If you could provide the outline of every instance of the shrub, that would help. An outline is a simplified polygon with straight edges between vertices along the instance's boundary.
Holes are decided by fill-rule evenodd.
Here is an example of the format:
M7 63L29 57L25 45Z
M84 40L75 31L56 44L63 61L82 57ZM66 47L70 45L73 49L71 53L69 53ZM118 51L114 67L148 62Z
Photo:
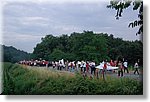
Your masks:
M141 81L135 80L128 78L115 78L108 76L107 75L106 80L99 79L93 78L95 79L91 79L87 77L85 78L78 73L76 73L73 75L71 75L67 73L62 73L55 71L51 71L44 69L36 69L34 68L28 69L19 65L15 64L8 63L4 63L4 78L3 76L4 82L3 94L18 94L25 95L23 94L29 95L33 95L31 94L38 95L86 95L142 95L143 93L143 85Z

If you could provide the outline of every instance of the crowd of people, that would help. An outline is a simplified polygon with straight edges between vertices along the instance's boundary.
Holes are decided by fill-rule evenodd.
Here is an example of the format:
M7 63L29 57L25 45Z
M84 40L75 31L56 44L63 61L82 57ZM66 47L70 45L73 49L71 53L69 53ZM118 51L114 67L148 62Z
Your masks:
M44 66L42 67L46 66L44 67L49 67L50 65L49 61L43 60L22 60L24 61L19 61L19 65L20 64L31 66L42 66L40 67Z
M108 70L107 67L110 66L114 67L118 67L118 77L123 77L123 73L127 72L128 74L129 72L128 68L128 64L127 60L123 61L120 60L118 61L109 60L111 61L109 62L106 60L105 60L101 63L103 63L103 69L100 70L96 68L96 63L93 61L67 61L69 60L64 61L63 59L58 61L54 61L38 60L33 60L25 61L27 60L21 61L18 63L21 64L30 66L34 66L47 67L47 68L52 67L54 69L62 71L62 70L66 71L75 72L77 71L82 73L83 74L88 75L86 74L93 75L94 75L98 77L98 75L101 71L104 77L104 75L105 75ZM139 67L138 62L135 62L134 68L135 68L134 74L136 74L136 71L138 75L139 73L138 69ZM115 70L110 70L113 72L115 72Z

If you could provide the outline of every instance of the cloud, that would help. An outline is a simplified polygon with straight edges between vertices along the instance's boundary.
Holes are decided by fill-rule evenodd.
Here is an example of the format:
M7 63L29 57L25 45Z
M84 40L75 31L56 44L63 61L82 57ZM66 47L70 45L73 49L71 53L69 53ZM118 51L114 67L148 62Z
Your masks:
M98 3L109 2L109 0L31 0L33 1L29 0L12 0L14 1L10 0L2 0L4 4L5 4L9 2L30 2L39 4L44 3L44 4L47 3L52 4L56 4L69 3L87 3L85 4L90 3Z
M22 23L24 25L35 25L38 26L36 25L41 26L48 26L48 22L47 24L48 20L49 19L42 17L35 16L33 17L23 17L20 19L20 23Z
M15 46L17 48L28 52L32 52L34 47L36 46L36 44L41 42L41 38L45 36L34 35L22 34L19 33L19 34L12 32L4 32L3 39L3 44L11 46Z
M35 35L21 34L20 33L18 34L19 33L9 32L2 32L4 33L3 38L4 38L4 42L10 43L13 42L25 42L25 43L30 41L33 42L38 40L42 38L40 37L44 37L43 36Z
M10 2L12 1L7 0L8 4L6 4L3 8L3 14L4 18L3 22L4 22L3 26L4 36L4 41L5 39L9 39L6 44L13 44L10 42L13 42L15 46L19 46L18 41L23 44L26 45L29 50L25 50L31 52L31 49L33 49L33 44L35 45L34 46L39 42L41 38L39 38L48 34L52 34L55 36L63 34L70 34L73 32L81 32L84 30L91 30L95 32L104 32L110 34L114 34L115 37L120 37L127 40L133 40L138 39L135 35L137 29L132 29L132 30L128 28L128 24L129 22L134 20L137 16L137 12L132 12L132 10L125 10L123 16L120 20L116 20L115 17L116 12L114 10L106 8L107 3L109 2L102 2L98 0L94 1L90 0L89 3L88 3L84 1L77 1L79 2L73 1L71 4L71 1L66 1L69 3L63 2L65 3L57 3L53 4L43 0L39 1L32 0L34 1L30 2L16 1ZM15 35L12 38L11 35ZM29 45L32 43L32 46ZM30 44L27 43L30 42Z
M36 17L24 17L25 20L30 22L33 21L39 21L39 20L43 21L47 20L46 21L48 20L42 17L34 16Z

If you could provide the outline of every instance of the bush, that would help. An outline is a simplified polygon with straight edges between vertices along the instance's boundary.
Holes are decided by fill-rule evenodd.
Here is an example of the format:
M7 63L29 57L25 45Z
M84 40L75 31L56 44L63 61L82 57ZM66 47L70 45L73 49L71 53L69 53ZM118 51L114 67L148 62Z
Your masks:
M109 77L108 75L105 81L101 79L91 79L87 77L86 78L82 77L79 73L77 73L71 77L70 74L61 74L57 72L47 71L49 70L43 69L28 69L23 67L19 65L9 63L5 63L4 66L4 78L3 76L4 82L3 94L7 95L11 94L32 95L32 94L37 95L83 95L142 95L143 93L143 85L141 81L139 81L127 78L118 78L120 79Z

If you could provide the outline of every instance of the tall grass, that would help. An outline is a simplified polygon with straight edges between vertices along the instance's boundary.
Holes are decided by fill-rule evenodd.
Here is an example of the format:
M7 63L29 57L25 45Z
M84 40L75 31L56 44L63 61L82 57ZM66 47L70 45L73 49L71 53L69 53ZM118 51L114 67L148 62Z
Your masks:
M108 76L106 80L105 81L101 79L94 79L84 78L78 73L74 74L66 73L62 73L54 71L50 71L45 69L38 69L34 68L28 69L19 65L9 63L5 63L4 66L4 78L3 76L4 81L3 94L7 94L7 95L11 94L24 95L24 94L29 95L35 94L36 95L47 95L45 94L52 95L142 95L143 93L143 86L142 82L135 80L134 80L127 78L113 78Z

